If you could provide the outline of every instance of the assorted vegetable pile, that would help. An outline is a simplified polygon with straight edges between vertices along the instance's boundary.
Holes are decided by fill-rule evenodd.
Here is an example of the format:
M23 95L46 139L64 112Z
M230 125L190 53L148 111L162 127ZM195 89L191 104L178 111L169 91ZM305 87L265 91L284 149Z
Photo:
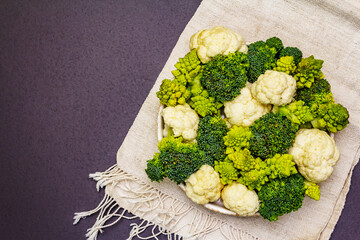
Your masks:
M323 61L310 56L305 58L297 47L284 47L282 41L276 37L246 45L242 37L230 29L221 26L197 32L190 39L190 52L176 62L172 80L164 79L157 94L161 104L165 106L161 113L165 124L163 137L158 146L159 151L147 163L146 173L151 180L160 182L166 177L178 184L185 183L186 195L196 203L203 204L216 201L221 198L225 207L241 216L249 216L259 213L264 218L274 222L281 215L300 209L305 195L316 200L320 200L320 189L318 183L326 180L333 173L333 167L341 155L330 134L342 130L348 123L349 114L346 108L334 100L329 83L321 70Z

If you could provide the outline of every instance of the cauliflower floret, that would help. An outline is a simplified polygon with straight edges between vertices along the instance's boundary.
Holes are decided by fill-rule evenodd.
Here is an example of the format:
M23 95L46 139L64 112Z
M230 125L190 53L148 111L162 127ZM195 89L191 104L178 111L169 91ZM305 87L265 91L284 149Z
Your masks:
M279 72L270 70L267 70L264 74L260 75L257 81L254 82L251 87L251 92L254 98L255 98L260 102L264 104L284 105L292 102L294 95L296 91L296 80L291 76L283 72Z
M175 137L183 136L184 140L191 141L195 139L197 135L198 124L199 122L199 117L195 111L187 104L182 105L178 105L174 107L167 107L162 110L161 114L164 119L165 126L172 128Z
M244 185L239 183L233 182L232 184L225 186L221 194L222 199L225 207L234 212L242 216L249 216L254 215L258 211L259 207L259 201L258 196L254 190L250 190Z
M214 170L214 168L208 165L203 165L200 169L191 175L185 182L186 184L185 191L188 197L193 201L199 204L205 204L209 202L213 202L219 199L221 190L223 186L220 180L219 174Z
M258 119L265 114L270 112L271 108L271 105L265 105L257 101L252 95L250 89L251 84L249 84L241 90L241 94L234 99L230 101L224 103L224 111L227 119L230 124L234 125L247 127L251 125Z
M289 154L294 155L293 159L297 165L300 173L309 181L314 183L318 183L324 181L331 175L333 171L333 167L339 159L340 155L339 150L335 144L335 141L324 131L316 129L300 129L297 133L294 144L289 150Z
M242 36L236 33L230 29L224 27L218 26L211 29L207 29L199 31L192 36L190 40L190 49L197 49L198 56L203 63L206 63L211 60L211 58L219 54L227 55L229 53L238 50L241 52L247 53L247 47L244 40Z

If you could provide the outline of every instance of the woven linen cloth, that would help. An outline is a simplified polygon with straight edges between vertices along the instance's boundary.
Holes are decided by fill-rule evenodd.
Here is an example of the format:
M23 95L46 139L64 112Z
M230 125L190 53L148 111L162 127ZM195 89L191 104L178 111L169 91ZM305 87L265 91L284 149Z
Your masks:
M359 83L360 69L358 65L360 61L360 1L312 1L308 0L292 1L240 1L204 0L182 33L168 60L145 101L117 154L117 165L103 173L95 173L92 177L98 181L98 186L106 186L106 197L95 211L116 206L125 209L147 221L143 229L154 224L164 231L177 234L185 239L328 239L332 232L341 213L350 184L352 171L359 158L360 134L360 92ZM270 222L260 217L238 217L225 215L211 211L190 201L178 186L167 179L160 183L150 181L145 173L146 161L152 158L157 149L157 122L160 104L156 94L163 79L172 78L171 71L175 69L174 64L189 51L189 38L197 31L216 26L229 27L243 36L246 41L251 42L277 36L282 39L285 46L297 47L302 50L304 57L313 55L318 59L324 59L323 72L331 85L335 100L346 107L350 114L350 124L343 130L335 135L335 141L341 153L340 159L334 168L334 172L328 180L319 184L321 189L321 198L318 202L305 197L302 208L295 212L281 216L277 222ZM89 236L95 239L98 232L110 217L123 217L110 211L102 211Z

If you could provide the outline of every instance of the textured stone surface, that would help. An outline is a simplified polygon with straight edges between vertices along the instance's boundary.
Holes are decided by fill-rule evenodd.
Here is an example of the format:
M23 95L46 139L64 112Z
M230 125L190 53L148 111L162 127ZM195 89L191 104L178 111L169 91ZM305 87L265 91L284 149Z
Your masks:
M94 216L72 227L73 212L92 209L103 198L103 192L97 194L94 182L87 178L89 173L104 170L115 163L116 153L142 104L169 55L178 37L201 1L133 1L42 1L24 2L7 0L0 2L0 75L1 88L0 99L0 142L1 164L0 232L1 239L84 239L84 235L95 220ZM357 239L360 234L358 224L360 217L360 185L360 166L354 169L352 184L343 213L336 227L331 239ZM131 221L123 220L100 235L99 239L127 239Z

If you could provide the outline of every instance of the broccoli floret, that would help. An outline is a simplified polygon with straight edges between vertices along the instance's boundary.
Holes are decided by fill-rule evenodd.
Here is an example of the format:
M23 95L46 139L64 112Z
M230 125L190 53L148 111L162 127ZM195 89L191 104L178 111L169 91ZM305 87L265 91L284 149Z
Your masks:
M317 118L311 121L311 123L313 127L331 132L336 132L341 130L345 128L349 122L348 120L349 116L349 112L348 111L345 107L340 104L331 103L329 104L324 104L319 106L317 114Z
M207 116L200 119L198 129L198 135L196 139L198 143L200 149L206 153L210 157L214 160L220 161L225 158L225 153L226 147L224 143L224 136L226 136L228 129L224 120L219 116Z
M175 78L178 82L185 83L184 86L188 82L190 82L201 72L202 68L202 64L199 58L198 58L196 49L194 49L184 56L184 58L179 58L179 61L175 64L176 70L173 70L172 72Z
M254 125L250 126L250 129L253 135L250 141L250 150L253 155L260 158L265 159L273 157L276 153L282 154L286 154L289 148L293 145L296 133L298 129L298 125L294 124L284 116L277 114L273 113L269 113L259 118L261 119L256 120Z
M278 114L286 116L291 122L301 125L314 119L314 117L311 110L309 106L303 105L305 104L304 102L300 100L301 101L296 101L284 106L279 106L278 110Z
M222 102L231 100L240 94L241 89L246 86L247 78L246 73L249 66L247 55L241 52L237 51L226 55L219 55L215 56L212 60L205 64L204 68L202 73L201 82L204 88L209 92L210 96L214 97L217 101Z
M266 40L266 44L270 47L274 47L275 48L277 53L276 52L277 57L284 48L284 44L283 46L282 40L277 37L273 37L271 38L270 38Z
M200 168L203 164L213 165L213 160L207 156L204 152L199 149L196 143L183 143L181 138L174 138L173 136L169 136L164 138L160 142L158 146L160 153L156 153L153 159L148 161L146 172L149 178L153 181L161 181L164 177L168 177L171 180L178 184L183 183L189 176Z
M277 52L275 47L270 47L263 41L257 41L257 42L250 44L248 48L248 56L250 67L248 71L248 76L249 80L248 81L252 83L256 81L261 74L265 73L266 70L272 70L276 65L276 52Z
M234 166L234 164L230 161L215 161L214 166L215 171L219 173L222 184L227 185L225 184L230 184L238 179L238 171Z
M297 88L303 88L305 87L310 88L312 84L313 84L315 80L323 79L325 77L321 70L323 62L323 60L319 60L314 58L314 56L311 56L307 58L304 58L299 62L295 71L294 77L297 82Z
M226 154L233 153L231 152L237 151L243 148L249 148L249 143L252 136L252 134L249 128L247 127L243 127L233 126L224 138L224 143L226 146Z
M178 104L183 104L187 101L190 96L190 92L183 83L178 82L176 79L172 80L172 81L168 79L164 79L161 84L160 89L156 94L162 104L168 106L174 106Z
M301 60L303 55L301 51L298 48L294 47L286 47L281 51L279 56L280 58L286 56L293 56L294 60L294 63L297 65Z
M321 192L319 187L320 186L315 183L310 182L306 180L305 181L305 194L311 198L317 201L320 200L320 196Z
M278 218L278 216L298 210L302 205L304 197L305 191L304 182L304 178L299 174L294 174L287 178L275 179L265 184L258 193L259 200L261 201L259 212L262 217L271 221L276 221Z
M147 161L147 167L145 170L147 174L151 181L155 181L159 182L163 180L166 176L164 170L165 170L164 167L163 163L159 158L160 153L155 153L153 159Z
M293 160L293 156L288 154L279 155L281 154L277 154L273 157L268 159L266 159L266 163L269 169L270 169L270 173L269 178L273 179L278 178L282 178L290 176L290 175L298 173L297 169L296 168L295 163Z
M290 75L293 75L294 71L295 71L296 67L293 56L284 56L277 60L276 65L276 66L273 70L281 72L284 72Z
M310 88L307 88L297 89L295 100L299 101L303 101L305 105L309 106L313 112L317 110L315 105L330 103L334 103L334 99L332 94L331 92L331 88L329 82L325 79L321 79L316 81L312 84Z

